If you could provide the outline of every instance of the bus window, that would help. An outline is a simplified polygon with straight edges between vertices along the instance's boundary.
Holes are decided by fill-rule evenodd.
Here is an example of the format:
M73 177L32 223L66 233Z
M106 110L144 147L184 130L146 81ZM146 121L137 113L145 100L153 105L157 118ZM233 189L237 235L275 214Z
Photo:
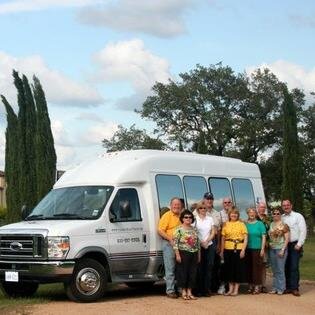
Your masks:
M228 197L230 197L233 201L232 194L229 180L226 178L221 178L211 177L213 178L209 178L209 183L210 189L212 193L214 196L214 208L218 211L222 209L222 206L223 198Z
M235 198L235 204L238 209L240 212L240 216L242 219L246 219L247 215L246 210L251 207L255 208L255 198L253 190L251 181L247 179L239 179L235 178L233 179L232 180L232 186Z
M187 204L189 211L192 205L192 204L202 200L203 196L205 192L208 192L208 188L206 182L206 181L203 177L199 176L184 176L183 180L185 192L187 200Z
M176 175L156 175L156 183L159 202L159 208L160 210L166 207L169 207L170 201L173 197L183 198L183 193L181 181L180 177Z

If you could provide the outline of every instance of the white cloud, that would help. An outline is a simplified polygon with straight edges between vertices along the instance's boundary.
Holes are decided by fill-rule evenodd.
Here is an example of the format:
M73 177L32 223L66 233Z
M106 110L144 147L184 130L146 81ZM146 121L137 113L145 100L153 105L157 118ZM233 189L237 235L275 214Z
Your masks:
M51 121L51 129L53 134L54 140L55 145L68 146L72 146L73 144L74 143L70 140L68 131L66 129L63 122L60 120L56 119Z
M307 93L315 90L315 68L311 69L305 69L303 66L296 64L283 60L279 60L269 64L265 63L258 66L252 66L247 69L248 72L251 72L258 68L267 68L271 70L280 80L287 83L290 89L295 88L299 88L303 89Z
M73 166L73 162L76 156L76 153L75 148L67 146L57 145L55 145L55 148L57 156L57 169L61 170L65 170L69 169L72 164Z
M21 58L17 58L6 53L0 51L0 94L4 94L12 103L16 103L16 90L13 84L12 69L14 69L26 75L31 82L31 79L34 74L40 79L48 102L56 104L75 106L79 107L94 106L101 104L103 100L99 93L92 87L85 83L81 83L74 81L61 72L49 68L41 57L36 55Z
M94 55L94 61L97 69L94 79L98 81L103 80L109 82L118 81L129 82L136 93L130 98L125 98L118 101L118 106L122 108L121 104L125 104L132 100L127 107L134 109L133 105L135 101L144 100L147 95L149 95L152 86L157 82L166 83L171 76L169 70L169 64L167 60L155 55L144 47L143 41L138 39L127 41L122 41L114 43L110 43L103 49Z
M70 133L69 130L73 125L57 119L52 121L52 130L54 137L55 147L57 155L57 163L59 169L68 169L85 159L95 156L103 150L101 145L104 138L110 138L118 128L117 124L113 122L101 120L99 123L95 123L85 128L80 127L79 131Z
M116 30L132 32L140 32L162 37L172 37L186 32L185 23L184 24L185 13L196 4L198 0L137 0L119 0L109 2L103 5L82 9L79 15L79 19L81 22L96 26L108 27Z
M31 11L37 11L44 10L52 8L61 7L77 7L93 5L101 2L101 0L13 0L11 1L7 1L0 4L0 14L4 14L20 12Z
M80 143L87 146L92 145L101 145L103 139L107 139L111 137L114 133L114 132L118 130L118 126L116 123L112 122L106 122L104 121L103 123L97 124L91 127L80 136Z

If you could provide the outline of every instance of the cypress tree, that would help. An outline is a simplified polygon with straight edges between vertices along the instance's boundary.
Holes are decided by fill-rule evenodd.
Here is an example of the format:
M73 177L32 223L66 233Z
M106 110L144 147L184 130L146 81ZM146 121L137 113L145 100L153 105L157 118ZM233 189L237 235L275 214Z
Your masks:
M6 144L5 168L6 178L8 185L7 194L8 216L9 222L18 221L21 217L21 207L25 204L30 211L36 204L52 187L55 180L56 164L56 157L45 95L38 78L34 77L33 91L26 76L20 77L17 71L13 70L14 84L17 90L18 114L17 116L14 111L4 96L0 95L6 109L7 115Z
M283 110L283 164L282 177L283 177L281 193L282 199L290 199L295 210L302 211L303 207L301 167L301 159L297 129L297 120L296 107L291 94L288 90L286 86L284 86L283 91L284 99L282 108Z
M25 125L24 129L25 145L25 159L26 165L28 172L24 174L27 185L27 189L25 191L25 199L27 207L31 209L36 205L38 201L37 194L37 190L36 167L33 165L36 165L35 139L36 137L36 116L34 98L27 77L23 74L22 78L25 100L26 111L25 112Z
M48 112L47 104L44 92L42 88L41 84L39 80L36 76L33 76L33 81L34 83L32 87L36 106L36 136L35 140L36 156L37 189L37 196L39 201L51 189L55 181L56 169L56 155L54 145L54 141L51 129L51 124Z
M26 123L26 103L23 82L19 76L17 71L13 70L14 84L17 90L17 101L19 110L18 113L18 126L17 130L18 136L17 141L20 153L19 154L19 159L16 168L18 168L19 176L19 182L20 200L23 205L27 205L27 198L26 200L28 186L28 182L27 180L29 172L27 159L26 152L26 139L25 135Z
M20 152L18 144L18 120L17 116L11 106L3 95L1 95L1 98L6 110L7 116L7 126L5 134L6 139L5 158L5 173L7 185L6 194L7 210L8 208L7 221L12 222L16 221L20 218L21 206L19 184L20 174L18 164L18 157Z

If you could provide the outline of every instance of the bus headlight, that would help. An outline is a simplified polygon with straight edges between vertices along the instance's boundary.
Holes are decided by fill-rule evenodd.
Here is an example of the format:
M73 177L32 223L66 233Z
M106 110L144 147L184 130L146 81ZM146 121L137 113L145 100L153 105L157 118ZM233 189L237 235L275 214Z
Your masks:
M48 237L48 258L61 259L65 259L70 248L70 240L68 236L64 236L60 237Z

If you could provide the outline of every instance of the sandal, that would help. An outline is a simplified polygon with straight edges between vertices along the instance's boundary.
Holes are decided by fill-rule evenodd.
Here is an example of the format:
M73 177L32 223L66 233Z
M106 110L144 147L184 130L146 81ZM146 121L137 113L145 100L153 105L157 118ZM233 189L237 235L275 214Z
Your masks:
M193 295L188 295L188 297L187 295L188 299L193 300L198 300L196 299L198 298Z
M252 293L252 294L256 295L261 293L260 292L259 288L255 288Z
M189 300L189 297L186 295L182 295L182 299L187 300Z

